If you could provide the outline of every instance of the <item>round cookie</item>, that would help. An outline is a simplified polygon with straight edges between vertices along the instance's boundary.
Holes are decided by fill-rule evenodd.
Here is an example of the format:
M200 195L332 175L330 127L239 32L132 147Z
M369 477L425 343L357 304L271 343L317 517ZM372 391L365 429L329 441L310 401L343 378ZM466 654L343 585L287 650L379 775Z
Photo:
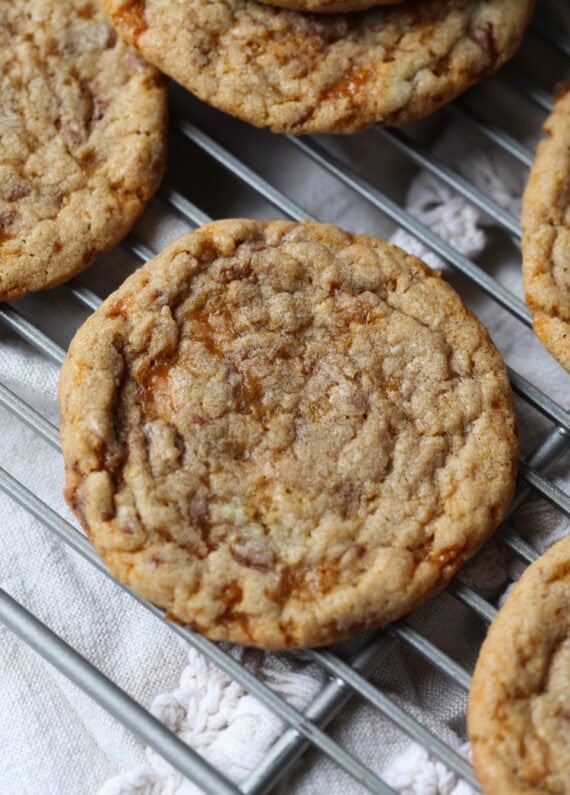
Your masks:
M535 0L413 0L394 7L379 7L355 14L316 15L271 7L252 0L204 0L191 4L184 0L105 0L105 5L120 34L140 49L146 58L205 101L255 125L287 133L354 132L374 124L396 125L428 114L477 81L496 71L516 50L532 12Z
M423 263L390 244L323 224L226 220L213 223L179 239L130 277L77 332L62 370L59 388L67 499L115 576L176 618L213 639L277 649L325 644L398 618L438 592L498 525L512 497L517 455L517 440L506 368L483 326L466 310L455 292Z
M493 622L482 648L473 679L468 710L468 727L472 743L475 771L486 793L508 795L568 795L570 791L570 536L557 543L527 569Z
M523 197L522 222L523 281L526 299L533 316L533 328L547 350L570 372L570 83L561 86L552 113L546 121L544 129L548 136L539 143Z
M7 300L59 284L91 264L95 258L125 235L158 185L162 173L165 147L166 95L161 75L117 37L96 0L22 0L0 3L0 300Z

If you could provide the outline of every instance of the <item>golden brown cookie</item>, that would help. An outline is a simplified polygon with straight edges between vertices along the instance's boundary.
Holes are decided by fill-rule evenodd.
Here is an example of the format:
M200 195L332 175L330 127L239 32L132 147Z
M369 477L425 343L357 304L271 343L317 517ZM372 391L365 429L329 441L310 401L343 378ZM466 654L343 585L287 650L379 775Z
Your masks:
M503 362L482 325L468 312L452 289L418 260L385 242L323 224L224 220L180 238L126 281L78 331L60 375L62 438L67 474L66 497L114 574L176 618L212 638L274 649L325 644L397 618L439 591L496 527L512 497L518 447L509 386Z
M526 299L533 316L533 325L537 336L555 358L570 372L570 83L560 86L553 111L543 127L548 136L539 143L523 198L522 223L523 278Z
M568 795L570 791L570 536L559 542L528 568L493 622L482 648L475 672L469 701L468 726L472 742L475 771L487 795Z
M328 132L356 132L375 122L392 126L428 114L477 81L497 70L515 52L531 15L535 0L411 0L395 7L379 7L355 14L316 15L266 6L253 0L200 0L191 4L186 0L105 0L105 5L120 34L140 49L146 58L205 101L255 125L289 133Z
M113 246L131 227L160 181L164 159L166 98L161 76L134 51L118 39L96 0L22 0L0 3L0 299L14 299L31 292L59 284L91 264L97 255Z

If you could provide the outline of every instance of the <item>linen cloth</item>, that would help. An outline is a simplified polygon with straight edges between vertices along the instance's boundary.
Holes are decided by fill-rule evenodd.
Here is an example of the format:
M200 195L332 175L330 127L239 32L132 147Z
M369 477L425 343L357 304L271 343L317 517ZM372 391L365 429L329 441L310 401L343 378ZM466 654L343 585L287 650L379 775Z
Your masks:
M8 497L0 494L2 522L0 585L237 783L247 776L283 727L275 716L68 548ZM200 792L12 634L0 626L0 795L187 795ZM399 230L325 174L266 134L253 133L241 142L244 152L315 216L351 229L383 235L442 269L487 326L507 362L564 407L568 402L568 376L527 330L404 231ZM371 134L347 139L323 139L326 146L352 164L369 166L379 183L450 244L477 261L521 298L520 252L489 218L426 173L412 174L390 164L390 146ZM468 795L472 789L397 730L375 710L355 698L331 728L333 737L400 792L410 795ZM380 666L371 681L460 753L468 754L464 724L465 694L401 646ZM512 215L518 218L526 171L450 121L435 132L433 148ZM64 517L76 524L62 500L63 470L60 454L1 408L0 464ZM58 367L0 326L0 380L57 425L56 395ZM229 652L297 708L305 708L323 684L326 676L305 652L283 655L233 648ZM479 620L445 594L422 613L421 631L471 671L485 629ZM275 790L280 793L361 793L363 789L328 759L311 751ZM522 567L492 541L461 576L483 596L498 601ZM535 494L512 516L511 523L540 552L569 531L568 521ZM75 308L64 289L18 303L33 315L64 346L85 312ZM155 202L138 223L137 233L157 250L189 226ZM133 262L118 248L84 279L96 288L107 289L109 281L118 284ZM550 425L534 410L516 400L524 455L531 451ZM509 108L508 114L522 124L528 145L535 146L543 115ZM239 213L263 216L255 201L241 192L224 200ZM568 460L562 460L548 473L560 487L569 490ZM550 9L570 31L567 3L551 1ZM356 645L350 641L336 648L341 657L348 657ZM182 92L174 91L173 104L184 105Z

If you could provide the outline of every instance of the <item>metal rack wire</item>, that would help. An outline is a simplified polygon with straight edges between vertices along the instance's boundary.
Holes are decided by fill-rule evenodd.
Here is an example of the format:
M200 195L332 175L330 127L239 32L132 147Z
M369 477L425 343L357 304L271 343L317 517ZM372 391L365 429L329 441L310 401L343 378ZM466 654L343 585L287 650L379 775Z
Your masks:
M282 719L286 728L251 775L239 787L230 782L21 605L2 590L0 594L0 619L3 623L184 774L209 793L245 793L258 795L269 792L310 747L326 755L368 791L385 795L395 791L331 737L326 728L354 697L362 699L385 715L397 730L406 733L473 787L478 787L470 764L443 740L438 738L368 679L399 646L408 647L467 694L471 673L419 631L421 614L371 634L347 661L328 649L309 652L312 660L330 675L327 683L306 710L301 714L216 644L166 619L163 614L118 583L149 611L241 685ZM427 228L368 178L344 162L319 138L286 138L279 142L317 165L331 177L392 222L415 236L526 328L532 323L525 304L502 284ZM510 372L514 392L547 422L547 429L539 445L520 465L519 487L511 511L520 506L531 492L538 493L565 515L570 517L570 499L548 476L549 465L570 449L570 416L567 410L517 372ZM179 147L193 147L209 166L239 183L239 191L251 191L282 215L294 219L315 217L269 179L250 166L239 152L207 132L208 127L180 114L172 120L172 135L177 137ZM520 238L520 223L432 152L429 143L407 131L376 129L369 133L415 167L425 169L495 219L496 225L512 238ZM109 578L107 571L83 534L4 469L0 469L0 489L43 523L47 529ZM527 168L533 153L492 118L485 118L469 100L481 89L477 89L436 114L442 124L452 117L510 156L519 167ZM58 365L62 363L66 351L23 313L18 304L0 306L0 322ZM0 384L0 405L9 410L14 422L25 424L59 452L58 429L28 405L5 384ZM174 179L168 176L156 200L194 226L209 221L209 212L177 189ZM490 81L524 93L544 114L551 102L549 93L533 83L515 66ZM485 622L492 621L497 609L458 577L445 592ZM496 535L502 545L526 564L536 557L535 551L509 524L508 516ZM547 43L557 59L569 56L570 40L538 18L530 35ZM93 311L102 299L80 280L75 280L63 288L84 310ZM154 254L143 241L131 236L124 244L135 260L144 261ZM199 119L211 112L199 107Z

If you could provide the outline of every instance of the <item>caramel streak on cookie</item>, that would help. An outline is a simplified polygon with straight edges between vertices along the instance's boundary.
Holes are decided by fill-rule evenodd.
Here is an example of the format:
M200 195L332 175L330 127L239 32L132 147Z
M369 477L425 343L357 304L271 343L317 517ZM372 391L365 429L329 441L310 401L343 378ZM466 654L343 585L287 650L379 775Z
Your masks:
M548 136L539 143L523 199L522 224L523 277L526 300L532 312L535 332L547 349L570 372L570 84L562 84L553 111L543 127Z
M158 72L118 38L95 0L0 0L0 299L5 300L59 284L91 264L97 255L113 246L131 227L158 184L164 163L166 100L164 83Z
M115 27L153 63L205 101L255 125L289 133L328 132L346 133L361 130L376 122L392 126L428 114L477 81L496 71L516 51L532 12L535 0L412 0L393 7L384 6L357 13L322 15L272 7L248 0L104 0Z
M322 224L228 220L216 222L179 239L127 280L77 332L61 374L60 399L68 500L113 573L179 620L210 637L273 649L324 644L398 618L438 592L498 525L512 496L518 448L508 380L503 362L483 326L465 309L455 292L420 261L379 240Z
M472 742L474 767L487 795L567 795L570 791L570 537L558 542L526 571L500 611L483 644L473 679L468 712L468 727Z

